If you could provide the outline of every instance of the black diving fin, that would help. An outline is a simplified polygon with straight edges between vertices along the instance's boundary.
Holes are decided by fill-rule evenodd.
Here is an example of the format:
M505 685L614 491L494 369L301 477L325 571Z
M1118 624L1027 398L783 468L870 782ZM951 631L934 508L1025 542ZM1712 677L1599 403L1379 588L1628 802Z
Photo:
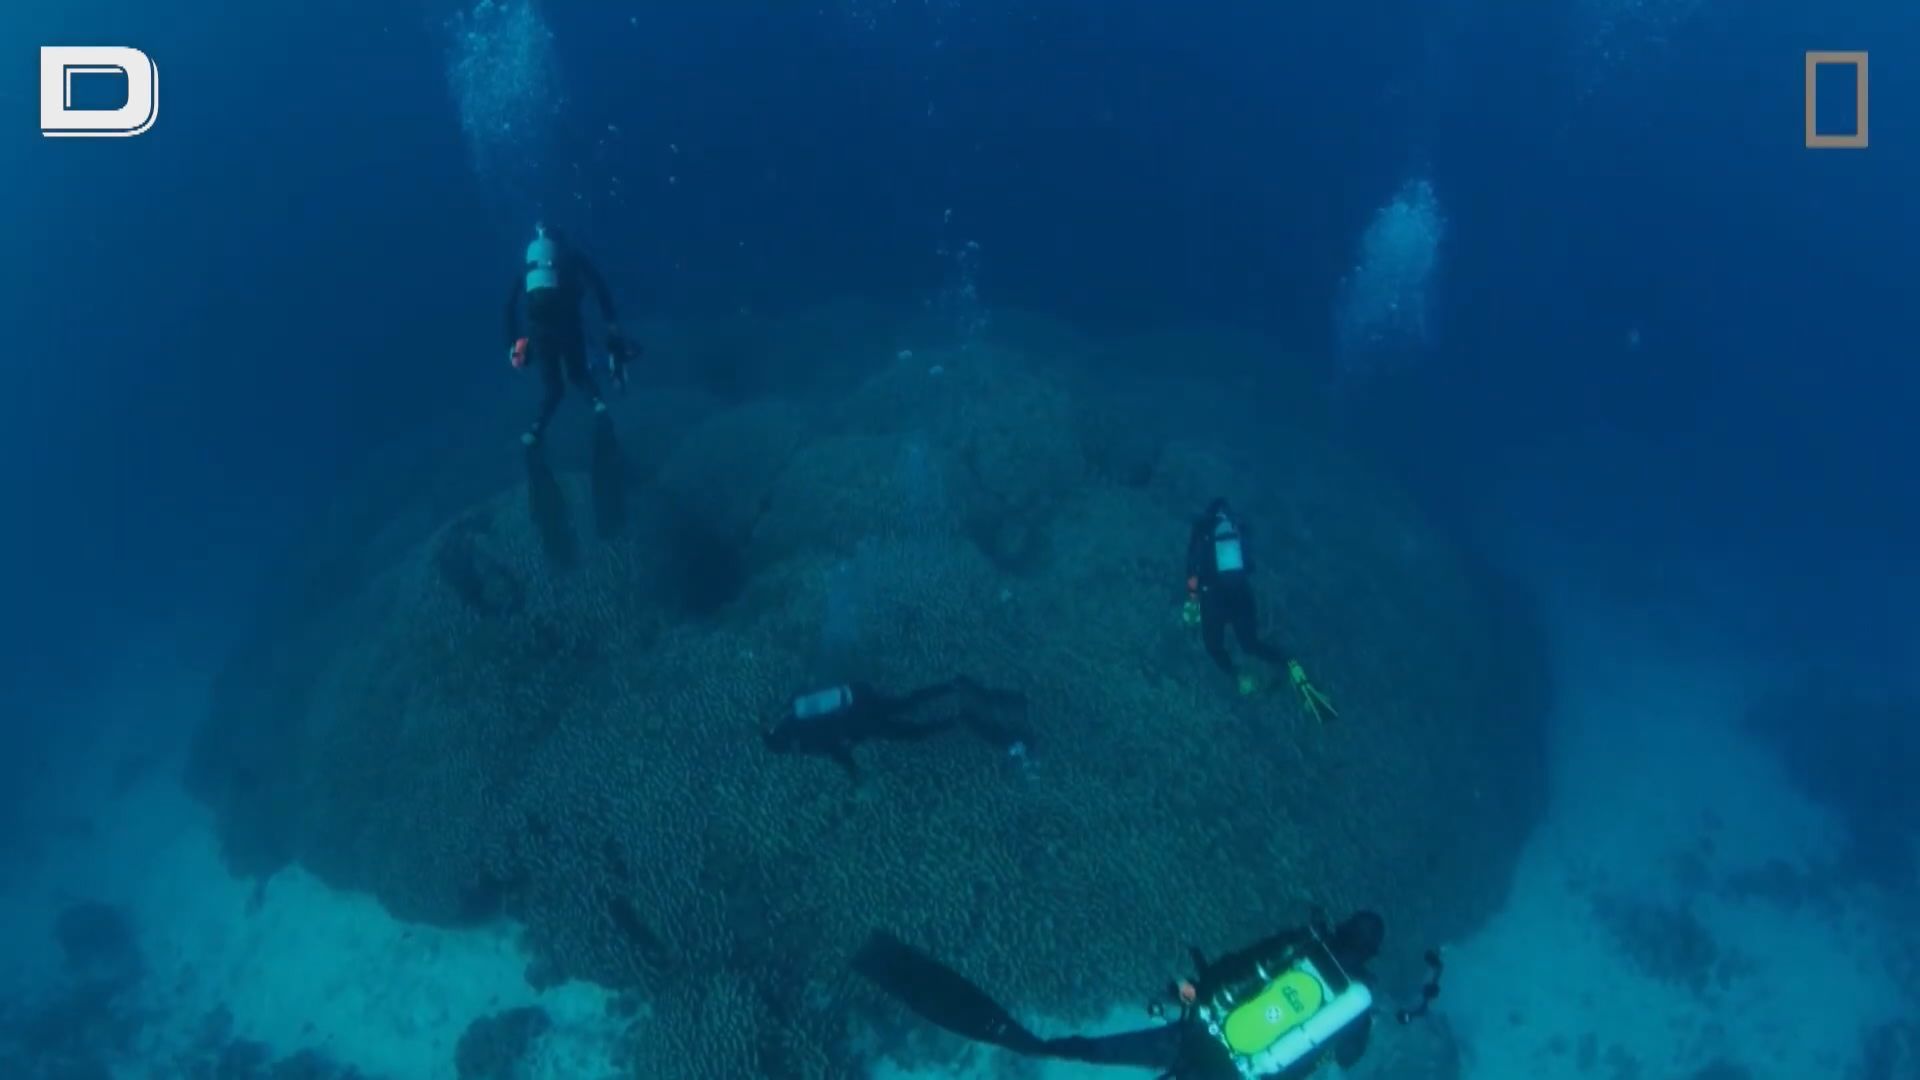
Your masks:
M597 535L603 539L611 539L622 532L626 523L626 479L622 456L611 418L602 412L595 416L592 435L590 480Z
M853 959L854 970L928 1022L958 1035L1027 1055L1047 1053L1047 1043L1023 1026L985 992L953 969L889 933L874 932Z

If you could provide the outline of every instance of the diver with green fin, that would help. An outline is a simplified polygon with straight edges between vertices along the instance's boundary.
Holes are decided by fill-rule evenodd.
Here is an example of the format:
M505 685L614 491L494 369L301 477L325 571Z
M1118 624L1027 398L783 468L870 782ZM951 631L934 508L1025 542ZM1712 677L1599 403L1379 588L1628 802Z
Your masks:
M873 934L854 959L854 970L924 1019L958 1035L1027 1056L1157 1069L1166 1080L1287 1080L1308 1075L1329 1058L1349 1068L1366 1052L1376 1004L1365 969L1378 953L1385 935L1385 921L1376 913L1361 910L1334 927L1319 919L1303 927L1287 930L1210 962L1193 949L1195 975L1170 987L1173 1016L1159 1003L1148 1010L1165 1023L1111 1035L1041 1039L959 973L891 935ZM1398 1010L1395 1019L1404 1024L1423 1014L1439 992L1440 960L1431 950L1426 957L1432 973L1417 1007Z
M1025 757L1029 739L1020 729L985 715L1006 710L1024 711L1027 698L1015 692L990 689L963 675L897 695L886 694L865 683L845 684L803 694L791 699L763 734L764 744L775 753L813 754L834 760L857 780L858 772L852 753L854 746L869 741L921 741L961 727L1015 757ZM960 708L942 718L924 719L917 714L946 699L956 699Z
M1229 628L1243 651L1278 667L1284 667L1301 697L1304 710L1317 719L1338 718L1338 713L1324 694L1312 685L1299 661L1287 658L1284 651L1261 638L1258 628L1258 608L1250 581L1254 566L1243 527L1225 498L1215 498L1191 526L1187 557L1187 601L1182 613L1188 624L1198 622L1207 653L1224 673L1235 677L1241 694L1253 694L1256 685L1252 676L1238 672L1224 641Z
M542 375L545 395L536 418L521 440L530 449L538 443L563 398L568 381L590 397L596 418L603 417L608 408L588 368L585 333L580 308L586 293L593 293L605 327L609 373L615 384L623 387L633 350L619 330L611 294L595 265L556 229L540 223L526 249L523 270L515 275L506 310L506 333L509 363L517 370L536 365ZM523 299L526 311L526 334L520 332L520 310Z

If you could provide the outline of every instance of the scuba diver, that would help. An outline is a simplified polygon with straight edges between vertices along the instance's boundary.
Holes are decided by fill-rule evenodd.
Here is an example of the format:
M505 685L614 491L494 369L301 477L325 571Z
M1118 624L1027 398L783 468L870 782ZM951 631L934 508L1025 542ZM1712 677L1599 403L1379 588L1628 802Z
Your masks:
M857 782L860 776L851 750L865 740L920 741L962 726L989 743L1015 756L1025 756L1028 739L1015 728L981 717L981 709L1025 708L1026 698L1015 692L990 690L964 675L896 696L883 694L863 682L841 685L801 695L791 700L763 735L763 742L775 753L798 753L826 756L841 764ZM959 697L961 709L940 719L917 720L912 715L941 700Z
M1254 567L1243 530L1225 498L1215 498L1191 527L1187 557L1187 619L1199 622L1206 651L1222 671L1235 678L1241 694L1252 694L1256 686L1252 676L1238 672L1224 642L1230 627L1242 651L1275 665L1285 667L1308 712L1318 719L1339 715L1328 700L1308 680L1302 665L1259 636L1257 606L1250 580Z
M1192 526L1187 557L1187 588L1190 602L1197 603L1205 648L1223 672L1234 676L1235 665L1225 646L1226 631L1231 627L1242 650L1273 664L1283 666L1287 660L1282 650L1259 638L1256 601L1249 581L1254 567L1241 530L1224 498L1215 498Z
M1331 928L1322 920L1280 933L1211 962L1191 949L1196 975L1169 988L1178 1014L1156 1026L1110 1035L1041 1039L957 972L899 939L874 933L853 960L854 970L924 1019L965 1038L998 1046L1025 1056L1157 1069L1168 1080L1290 1080L1310 1074L1329 1057L1350 1068L1367 1050L1375 1001L1367 983L1366 965L1378 954L1386 930L1382 917L1363 910ZM1439 990L1440 962L1437 952L1427 952L1430 975L1418 1007L1398 1010L1395 1019L1404 1024L1423 1014ZM1156 1003L1148 1012L1164 1018L1167 1010Z
M605 327L610 374L616 385L624 386L631 350L620 331L610 292L591 260L568 243L558 229L540 223L526 250L524 269L515 276L506 311L506 328L510 364L517 370L536 364L542 373L545 394L539 413L521 439L528 448L537 444L561 402L568 380L590 397L596 417L608 410L588 368L585 334L579 309L586 293L592 291ZM526 334L520 332L519 309L524 295L527 321Z

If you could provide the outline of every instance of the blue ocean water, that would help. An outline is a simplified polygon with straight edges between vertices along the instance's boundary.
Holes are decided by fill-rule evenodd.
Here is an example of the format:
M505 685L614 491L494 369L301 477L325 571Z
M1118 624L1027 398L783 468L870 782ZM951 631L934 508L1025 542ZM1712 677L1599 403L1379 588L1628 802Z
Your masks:
M456 1075L447 1032L534 995L510 946L430 926L353 931L406 911L308 852L299 919L390 948L392 971L351 964L308 983L339 999L355 977L415 989L335 1022L262 1019L242 968L284 963L254 944L239 963L179 875L216 841L155 835L149 796L194 823L207 811L172 780L205 716L203 689L294 590L331 515L380 482L480 497L519 482L517 434L537 395L501 363L501 307L536 219L564 226L596 259L645 353L635 390L613 404L631 453L696 424L633 402L687 384L731 406L849 385L834 350L868 349L863 376L908 352L968 387L967 349L1072 352L1087 401L1158 387L1160 439L1256 445L1250 485L1278 490L1318 459L1265 457L1299 424L1402 489L1432 532L1538 597L1556 695L1545 729L1545 797L1474 925L1454 927L1445 1013L1457 1075L1920 1075L1911 999L1919 975L1910 773L1920 762L1920 564L1912 252L1920 248L1920 11L1906 3L1660 0L1299 5L843 0L804 5L459 0L224 7L80 1L0 14L15 74L0 83L0 213L15 253L0 298L15 364L0 446L6 457L0 857L18 955L136 929L150 967L195 967L186 1031L224 997L235 1039L276 1060L310 1050L373 1075ZM156 61L163 109L134 139L49 139L34 129L36 50L51 44L132 44ZM1715 994L1680 994L1689 1036L1583 1027L1577 1000L1637 936L1717 948ZM97 1062L117 1075L190 1075L184 1057L152 1058L162 1021L30 1038L58 979L28 964L0 992L0 1063ZM836 533L834 590L810 657L857 653L900 575L883 542ZM1804 58L1809 50L1869 53L1871 138L1866 150L1806 147ZM1762 954L1859 990L1819 1013L1820 1053L1768 1044L1735 1022L1789 981ZM964 498L935 430L875 459L903 520L940 527ZM711 343L744 325L821 341L819 370ZM989 537L1010 598L1072 544ZM1856 111L1850 72L1818 71L1818 126L1845 135ZM497 994L433 964L455 953L505 980ZM548 1009L563 1029L599 1006L583 984ZM1205 334L1255 342L1261 363L1204 355ZM410 1011L409 1034L353 1034L362 1015ZM1254 381L1245 415L1195 404ZM1526 957L1557 950L1594 974L1528 968ZM551 1075L617 1075L613 1051ZM1174 515L1161 560L1178 569L1186 520ZM973 460L975 480L1045 471ZM862 336L879 319L902 329L882 348ZM1680 860L1694 875L1636 878ZM129 848L154 856L115 877Z

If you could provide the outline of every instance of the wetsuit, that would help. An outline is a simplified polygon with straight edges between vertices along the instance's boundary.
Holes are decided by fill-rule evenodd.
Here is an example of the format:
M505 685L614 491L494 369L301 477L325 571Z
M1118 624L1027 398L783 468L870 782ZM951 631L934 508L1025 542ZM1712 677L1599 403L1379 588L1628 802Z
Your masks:
M580 308L586 293L591 291L611 337L615 335L616 315L609 289L591 261L565 243L555 243L555 259L550 269L557 285L529 287L529 280L537 278L534 266L516 275L506 308L506 336L510 350L522 336L519 320L521 301L525 299L528 362L539 366L546 394L528 435L538 438L552 418L565 394L565 383L570 381L600 408L601 396L588 367L585 335Z
M891 936L876 933L855 957L853 968L921 1017L954 1033L1028 1056L1065 1059L1097 1064L1150 1068L1180 1080L1238 1080L1240 1075L1224 1046L1195 1018L1185 1017L1150 1027L1109 1035L1040 1039L979 988L937 960ZM1260 964L1271 970L1284 966L1302 949L1319 949L1354 980L1365 981L1364 968L1379 948L1377 915L1358 915L1318 943L1304 928L1288 930L1209 963L1196 952L1195 1000L1207 1000L1222 987L1256 976ZM1344 1067L1351 1067L1366 1052L1371 1026L1371 1012L1361 1015L1326 1044L1278 1073L1267 1074L1268 1080L1290 1080L1310 1074L1329 1053ZM1373 934L1348 931L1363 919L1372 919Z
M989 690L964 675L898 696L885 695L862 682L805 695L794 700L764 738L774 752L812 754L830 757L857 777L852 748L866 741L920 741L962 726L1004 750L1026 740L1016 729L981 717L973 710L979 706L1024 707L1025 697L1011 692ZM935 702L957 695L965 696L967 709L933 720L914 719L913 714Z
M1250 580L1254 567L1237 520L1230 515L1223 500L1216 500L1192 526L1187 558L1187 578L1195 590L1200 608L1202 634L1206 650L1222 670L1232 676L1236 667L1224 644L1227 629L1231 627L1242 651L1280 666L1286 663L1284 651L1259 638L1257 607Z

